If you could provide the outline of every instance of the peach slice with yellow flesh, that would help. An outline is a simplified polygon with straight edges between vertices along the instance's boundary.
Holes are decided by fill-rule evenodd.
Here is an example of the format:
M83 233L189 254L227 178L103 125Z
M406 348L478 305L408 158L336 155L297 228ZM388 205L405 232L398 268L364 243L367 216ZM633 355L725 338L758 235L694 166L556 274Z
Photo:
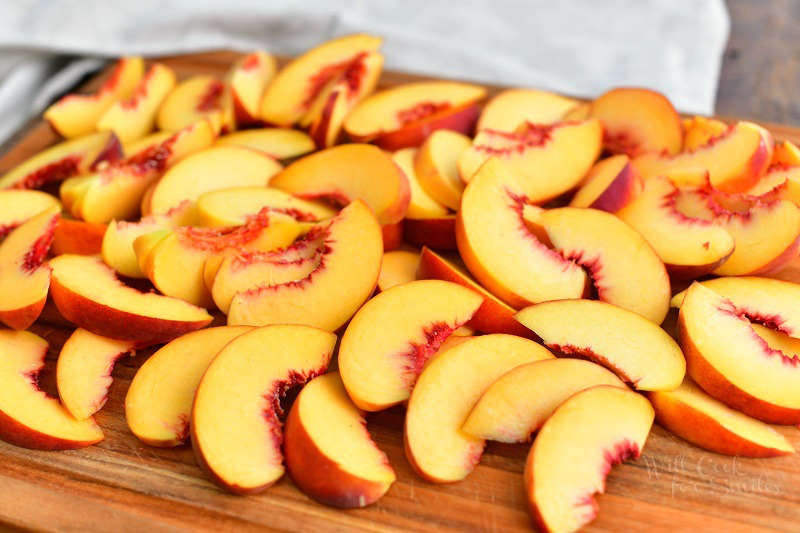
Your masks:
M412 218L407 218L403 220L403 237L406 242L417 247L421 247L426 246L437 250L452 251L456 251L458 247L456 239L456 215L452 214L448 214L443 216L416 219Z
M684 152L673 155L652 152L637 156L633 161L634 166L645 179L659 175L672 176L676 173L685 173L689 171L707 170L712 185L719 190L727 192L739 192L747 190L754 185L769 166L772 155L773 145L771 135L758 125L748 122L738 122L721 135L690 152ZM692 185L702 185L701 181Z
M602 130L599 120L592 119L584 122L548 125L524 124L514 132L503 132L492 130L483 130L478 132L471 147L462 153L457 162L461 179L468 183L484 162L493 157L503 160L519 182L531 203L544 203L576 187L592 167L600 153Z
M778 199L791 201L796 205L800 205L800 166L788 166L781 164L771 166L767 172L745 193L766 200Z
M411 393L405 418L404 441L406 456L416 472L431 483L447 483L460 481L468 476L480 460L485 444L484 439L477 438L462 431L461 427L475 404L490 385L508 371L520 365L553 358L549 351L533 341L509 335L493 334L471 338L441 353L424 368Z
M228 315L228 325L263 325L279 323L291 323L306 324L332 331L342 326L371 295L377 283L383 251L381 230L374 215L362 201L356 200L343 209L337 217L320 225L312 238L321 240L323 254L318 265L310 274L301 280L258 288L238 293L233 299ZM292 249L287 249L287 254L293 254Z
M208 366L220 350L232 340L254 329L246 326L230 327L223 326L204 329L186 334L166 344L147 359L137 371L131 382L125 398L125 418L132 434L150 446L171 447L182 445L189 436L189 423L192 405L197 387Z
M701 448L722 454L743 457L773 457L794 453L794 449L784 436L766 424L741 413L710 397L688 378L678 388L670 391L649 392L648 396L655 410L656 421L671 432Z
M618 377L638 390L670 390L677 387L683 379L686 369L686 363L678 345L666 332L657 325L638 314L604 302L578 299L546 302L529 307L517 313L516 319L539 336L545 345L557 354L591 361L604 366L615 373ZM625 332L619 335L610 335L609 332ZM580 329L574 326L580 324Z
M515 130L521 123L528 122L539 124L549 124L561 121L564 114L575 107L579 101L550 92L533 89L510 89L502 92L493 97L486 105L481 114L476 127L477 130L488 129L510 132Z
M103 439L103 433L93 419L77 420L70 415L58 401L39 389L37 379L44 366L48 345L46 340L32 333L25 331L0 330L0 416L0 439L15 445L31 449L48 450L77 449L97 443Z
M565 112L561 118L561 121L565 122L576 121L584 121L591 117L591 102L581 102Z
M45 262L46 257L51 245L55 228L60 218L60 206L54 205L30 219L12 231L6 239L0 243L0 294L4 295L0 301L0 321L13 329L27 329L38 317L44 307L51 280L50 269Z
M305 200L296 197L279 189L268 187L232 187L224 189L212 191L203 194L197 199L196 208L197 224L208 227L222 227L240 225L246 222L247 218L265 209L272 214L283 214L301 221L313 221L330 218L336 215L337 211L333 208L324 204Z
M778 165L796 166L800 165L800 148L790 141L786 140L777 143L775 145L771 162L771 166Z
M492 158L483 165L465 189L456 221L456 238L460 255L472 275L492 293L513 307L520 308L535 302L556 299L582 297L589 287L586 273L577 265L550 248L535 235L525 222L524 212L532 208L522 186L502 160Z
M389 288L416 280L416 275L417 269L420 259L420 255L417 251L401 250L396 250L384 253L377 285L379 291L384 291L389 289Z
M419 149L415 159L414 170L420 185L434 200L454 210L459 208L461 197L464 187L464 182L460 179L457 165L461 154L471 146L471 139L463 134L448 130L439 130L432 133L425 141Z
M523 475L529 508L535 523L542 531L565 532L578 530L593 520L599 511L593 494L604 493L606 478L612 467L625 461L638 458L644 447L654 419L654 411L647 399L631 391L606 385L602 385L581 391L563 403L544 424L528 454Z
M225 78L227 88L230 92L236 123L246 125L258 123L262 96L268 84L276 74L277 66L275 58L267 52L258 50L243 56L232 65Z
M385 454L375 444L366 428L366 422L361 413L349 398L338 373L333 372L313 379L301 390L288 415L284 432L284 450L287 469L294 482L303 492L321 503L341 508L355 508L370 505L382 497L397 478Z
M100 131L109 130L114 132L123 144L129 143L145 136L153 129L159 108L164 100L176 85L176 75L169 67L159 63L154 63L128 99L117 101L99 118L96 128Z
M118 359L133 352L136 344L132 341L122 341L103 337L92 333L84 329L78 328L72 334L62 348L58 358L56 376L59 398L66 409L78 420L85 420L101 409L107 399L108 390L112 382L111 372Z
M284 473L281 449L282 436L280 399L290 387L301 385L327 370L337 337L329 332L303 325L273 325L247 332L228 343L211 362L197 387L191 415L191 440L198 462L216 483L235 493L242 494L260 492L278 480Z
M144 60L138 56L120 58L115 65L108 78L94 94L68 94L47 108L43 116L60 135L67 138L73 138L89 134L95 131L97 122L106 111L110 107L118 100L124 100L130 97L144 74Z
M344 205L356 199L361 199L372 209L381 225L393 224L404 218L410 199L410 191L408 180L389 155L375 146L363 144L347 144L324 150L304 157L288 166L270 181L271 186L305 199L321 199Z
M52 276L50 293L59 312L69 321L96 334L116 339L135 341L141 345L166 342L185 333L204 327L213 319L205 310L180 300L152 293L144 293L122 284L116 277L113 270L103 264L99 258L75 255L63 255L51 260Z
M484 87L471 84L445 81L425 81L399 85L376 93L367 98L352 110L345 120L344 128L349 137L358 143L371 141L388 150L420 146L430 133L439 129L447 129L466 134L470 133L479 114L478 103L485 98L487 93Z
M39 152L0 176L0 189L35 189L51 183L59 182L71 177L89 172L104 162L114 162L122 157L122 148L116 136L110 132L100 132L58 143Z
M683 150L691 152L707 144L716 138L726 133L728 129L728 125L721 121L715 119L699 116L695 116L689 119L684 119L683 123L684 133L684 139Z
M415 148L404 148L393 153L392 158L404 173L408 181L410 189L410 201L406 214L406 218L417 219L440 217L448 214L448 209L428 194L421 185L415 170L415 161L418 150Z
M231 127L223 122L222 96L225 89L223 82L213 76L205 75L197 75L189 78L181 82L165 97L158 110L156 125L159 130L170 131L178 131L198 121L207 120L217 134L225 126Z
M406 400L424 364L454 330L468 322L483 301L479 294L456 284L438 280L421 280L399 285L380 293L364 305L352 318L342 338L338 358L340 374L350 396L359 408L370 411L383 410Z
M678 327L680 341L686 357L689 376L708 394L732 408L765 422L780 424L800 424L800 367L797 357L772 348L751 326L747 311L740 309L729 299L698 283L694 283L687 291L679 312Z
M314 142L305 132L286 128L264 128L241 131L221 136L215 143L220 146L238 146L258 150L278 160L284 160L293 159L316 150Z
M4 237L14 229L28 220L50 208L59 204L58 199L51 195L41 191L9 189L10 190L0 190L0 239Z
M51 249L52 255L70 254L95 255L101 252L103 238L107 228L106 224L97 224L73 219L61 218L55 227Z
M595 164L589 172L584 181L573 197L569 204L573 207L588 207L605 211L615 213L630 203L639 195L643 187L643 181L631 164L629 158L625 155L617 155L602 160Z
M672 104L664 95L652 90L641 88L615 88L598 97L591 105L591 116L601 120L604 132L603 146L612 153L623 153L633 157L645 152L663 153L672 155L679 152L683 144L683 130L681 120Z
M464 433L479 439L512 443L530 441L531 437L563 402L580 391L599 385L607 385L626 388L625 384L613 373L601 366L586 360L562 358L544 360L518 366L501 376L488 387L475 404L461 428Z

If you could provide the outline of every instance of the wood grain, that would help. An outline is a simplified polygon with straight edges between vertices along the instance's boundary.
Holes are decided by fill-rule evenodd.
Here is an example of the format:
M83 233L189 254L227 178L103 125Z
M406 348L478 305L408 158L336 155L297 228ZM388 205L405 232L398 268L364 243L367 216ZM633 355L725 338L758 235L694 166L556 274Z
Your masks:
M267 530L339 531L525 531L531 528L525 506L521 474L528 446L490 443L480 465L465 482L438 486L423 481L412 472L402 451L402 408L370 415L368 425L380 447L386 451L399 479L384 498L369 508L342 512L319 505L298 491L287 476L261 495L242 497L225 493L209 482L195 465L190 447L162 449L142 445L129 431L124 420L123 400L131 379L149 351L117 363L108 403L96 418L107 436L103 442L87 449L65 452L36 452L0 443L0 522L19 528L76 531L174 531L193 530L226 531ZM796 531L800 522L800 456L759 460L725 457L698 449L655 426L640 459L617 467L608 478L606 494L599 496L600 517L588 527L588 531L653 531L700 530L731 532L777 530ZM0 173L57 139L42 121L35 121L0 160ZM222 74L237 54L220 52L163 59L182 77L198 72ZM51 343L47 366L51 373L57 353L70 332L67 328L38 323L33 329ZM800 131L789 127L769 125L777 137L800 141ZM406 74L386 73L383 86L419 78ZM796 447L800 447L800 431L794 428L779 428Z

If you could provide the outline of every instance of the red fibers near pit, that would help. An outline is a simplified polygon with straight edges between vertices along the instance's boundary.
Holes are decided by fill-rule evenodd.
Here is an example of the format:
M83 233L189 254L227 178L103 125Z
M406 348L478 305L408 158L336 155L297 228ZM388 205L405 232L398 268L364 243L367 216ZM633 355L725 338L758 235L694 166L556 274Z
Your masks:
M545 344L550 350L559 355L571 358L587 360L601 365L615 373L618 377L626 383L635 387L641 378L633 379L627 375L624 371L609 361L606 357L595 352L590 348L582 347L566 344L549 343L545 342Z
M411 342L409 350L401 355L405 362L405 369L407 373L406 379L409 381L408 386L413 386L423 367L430 357L436 353L441 345L460 324L454 326L443 322L434 322L423 329L424 342L420 343Z
M305 222L315 222L319 219L312 213L303 211L297 208L275 207L266 206L265 209L267 209L269 213L283 214L291 217L298 221Z
M176 439L182 442L186 441L189 437L190 433L190 420L188 415L183 413L178 416L178 422L173 429L174 429L176 435Z
M220 108L220 98L224 90L224 84L217 80L213 80L208 86L205 93L200 98L196 107L196 111L201 112L209 112Z
M623 439L609 448L603 451L604 462L600 467L600 471L602 483L599 493L603 493L605 489L605 480L612 467L622 463L630 459L635 459L639 457L641 453L638 444L628 439ZM596 517L598 510L598 505L592 492L577 499L574 506L580 509L580 519L582 524L586 524Z
M79 166L84 156L78 154L74 154L46 165L27 175L12 187L16 189L33 189L41 187L46 184L53 182L61 181L76 175L79 173Z
M21 222L15 222L7 224L3 225L0 225L0 238L3 238L21 224Z
M516 212L519 219L519 224L518 228L521 235L538 248L549 253L552 259L563 263L567 269L571 263L558 252L549 247L547 243L542 241L531 229L526 222L523 214L525 205L534 205L527 197L515 193L507 189L505 190L510 200L509 207Z
M275 383L273 389L266 392L263 396L267 403L267 408L264 410L263 415L267 422L268 429L276 451L277 455L281 456L281 450L283 439L282 423L280 419L284 414L281 402L291 388L303 385L312 379L324 373L327 369L327 363L320 368L304 372L299 372L291 370L286 378Z
M361 52L350 59L325 66L309 79L309 84L306 97L302 104L303 109L308 109L325 86L336 78L337 83L343 83L347 89L349 95L351 95L357 91L360 85L366 70L364 59L368 54L365 52Z
M687 216L687 215L678 210L677 205L678 196L683 193L680 189L674 188L674 190L663 197L660 206L660 208L667 210L671 216L677 219L682 223L690 225L701 226L710 226L714 222L705 219Z
M401 126L416 122L440 112L449 109L452 105L448 102L442 102L438 103L432 102L419 102L412 107L407 109L397 111L397 119Z
M584 268L592 282L597 293L598 298L602 300L607 289L604 285L603 264L599 255L592 258L584 257L584 252L578 250L561 254L567 261L571 261L579 265Z
M770 329L786 334L791 334L790 330L784 326L785 320L777 315L768 315L744 308L738 308L729 300L725 299L717 308L720 312L733 316L737 319L762 325ZM750 332L753 338L756 342L768 356L780 357L782 362L793 367L800 366L800 358L784 353L783 351L772 348L766 341L751 328Z
M241 226L218 228L190 227L182 227L175 230L182 242L196 249L214 252L219 252L227 248L236 248L252 241L259 237L262 231L269 226L269 218L266 211L262 209L258 214L249 218L245 224Z
M526 122L525 125L514 132L505 132L489 129L482 130L480 133L488 137L488 143L474 145L475 150L494 156L509 156L515 154L519 155L532 148L541 147L548 143L552 138L552 132L558 126L552 125L543 125ZM493 142L500 144L500 146L493 146ZM515 144L508 145L510 141Z
M141 173L149 171L155 171L160 172L165 170L170 157L173 153L173 146L178 138L179 134L171 136L163 142L150 147L143 151L125 160L121 165L132 167L137 167L137 173Z
M21 269L27 273L31 273L41 266L49 250L54 237L54 231L59 219L59 215L55 215L50 220L42 235L37 238L23 258Z
M612 153L622 153L626 154L630 157L634 157L643 151L642 150L639 141L631 137L628 132L623 130L615 133L613 133L604 128L603 137L603 146Z
M148 71L143 80L142 79L131 97L125 100L119 102L121 107L126 110L135 109L138 105L141 99L145 98L147 95L148 87L150 80L154 77L156 70L155 68L151 67Z

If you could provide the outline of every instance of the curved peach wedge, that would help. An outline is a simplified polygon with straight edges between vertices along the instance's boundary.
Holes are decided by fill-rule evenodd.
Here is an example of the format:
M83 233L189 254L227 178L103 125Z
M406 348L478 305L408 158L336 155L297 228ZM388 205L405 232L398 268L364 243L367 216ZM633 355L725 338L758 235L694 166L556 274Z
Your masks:
M471 139L463 134L448 130L439 130L432 133L425 141L419 149L416 155L414 169L419 183L424 190L438 202L454 210L459 208L464 182L460 179L457 165L460 155L471 146Z
M304 132L286 128L264 128L241 131L221 136L215 143L220 146L239 146L260 151L277 160L293 159L313 151L315 147L313 140Z
M296 197L279 189L268 187L232 187L203 193L197 200L196 207L197 223L202 226L211 227L223 227L241 225L245 223L249 217L258 213L265 209L269 214L290 216L300 221L314 221L330 218L336 215L337 210L325 204L305 200Z
M448 483L462 480L468 476L480 460L486 442L462 431L461 427L473 407L487 388L502 375L519 365L553 358L552 354L540 345L530 340L508 335L494 334L471 338L439 354L425 367L411 393L405 418L404 441L406 455L416 472L429 481L437 483Z
M643 186L643 181L631 164L629 158L625 155L617 155L602 160L594 165L568 205L575 207L588 207L605 211L615 213L630 203L641 193Z
M396 250L384 253L377 285L378 290L384 291L395 286L410 282L416 280L416 274L418 265L420 261L420 255L417 251L403 250Z
M416 148L406 148L397 151L392 154L392 158L404 173L408 181L410 189L410 200L406 214L406 218L415 219L421 219L444 216L449 213L448 209L428 194L422 186L416 173L415 166L415 161L418 151Z
M266 87L275 75L277 68L276 59L267 52L258 50L242 56L232 65L225 78L226 89L229 93L236 123L242 125L248 125L258 123L262 96Z
M598 508L593 494L604 492L606 476L614 465L639 457L644 446L654 419L653 409L647 399L631 391L609 386L597 386L577 393L561 405L544 424L529 452L524 471L524 482L530 510L536 524L543 531L577 531L597 517Z
M216 483L235 493L242 494L260 492L279 479L284 471L281 452L282 430L278 415L282 412L279 402L285 392L294 385L301 385L327 369L337 339L334 334L311 327L298 325L273 325L247 332L228 343L211 362L197 387L191 415L191 441L198 462Z
M800 165L800 149L792 141L784 140L775 144L772 159L770 165L773 166L779 165L796 166Z
M574 108L579 102L573 99L549 92L535 89L510 89L502 92L493 97L485 106L476 125L476 130L489 129L510 132L514 131L521 123L528 122L539 124L549 124L561 121L564 114Z
M0 239L28 220L50 208L59 204L58 199L51 195L40 191L16 189L0 190Z
M178 83L163 100L158 110L156 121L157 129L167 131L177 131L201 120L208 120L217 134L223 127L223 121L222 96L226 86L216 77L208 75L198 75L189 78Z
M800 205L800 166L787 166L783 164L778 164L770 167L766 173L745 194L755 196L764 200L778 199L790 201L796 205Z
M683 150L690 152L694 151L726 133L728 129L728 125L721 121L700 116L695 116L683 121L684 133L684 139Z

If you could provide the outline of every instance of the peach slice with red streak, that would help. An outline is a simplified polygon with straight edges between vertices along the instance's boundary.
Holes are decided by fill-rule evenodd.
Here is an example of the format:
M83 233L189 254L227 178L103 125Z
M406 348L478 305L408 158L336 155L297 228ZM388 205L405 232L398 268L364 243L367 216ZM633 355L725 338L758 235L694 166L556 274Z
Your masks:
M550 248L535 235L525 222L524 212L532 208L522 185L509 170L502 160L493 158L484 164L466 187L456 221L456 238L460 255L472 275L492 293L514 308L520 308L535 302L556 299L582 297L590 287L588 277L580 267Z
M142 441L151 446L166 447L181 446L189 436L189 423L192 405L197 387L208 366L220 350L232 340L254 329L248 326L228 327L223 326L203 329L183 335L162 347L147 359L137 371L131 382L125 398L125 418L132 433Z
M140 346L168 341L183 334L204 327L213 319L205 310L180 300L152 293L144 293L122 284L116 277L113 270L103 264L99 258L75 255L63 255L51 260L52 276L50 293L56 306L63 317L81 327L99 335L116 339L136 341Z
M96 126L99 131L110 130L114 132L122 143L126 144L143 137L150 132L153 128L160 105L176 85L176 74L168 67L159 63L154 63L128 99L115 102L99 119Z
M721 135L716 137L693 151L672 155L657 153L645 153L634 158L633 165L645 179L658 175L672 176L676 173L684 173L691 171L706 170L709 174L710 183L716 188L726 192L739 192L747 190L755 184L768 167L772 156L773 144L771 135L761 127L749 122L738 122ZM704 180L692 184L701 186Z
M565 532L578 530L595 519L599 508L593 494L604 492L607 475L613 466L640 456L654 420L654 411L647 399L631 391L602 384L579 392L563 403L544 424L528 454L523 475L529 508L535 523L543 531Z
M677 343L660 327L638 314L604 302L588 300L559 300L534 305L517 313L516 319L540 337L545 345L555 353L563 356L589 360L604 366L615 373L618 377L638 390L672 390L680 384L685 374L686 362ZM625 332L624 336L608 336L609 331ZM574 326L580 324L580 329Z
M337 217L323 223L307 237L312 240L320 239L323 252L320 262L310 274L301 280L240 292L233 299L228 315L228 325L262 325L280 323L293 323L306 324L333 331L345 324L356 311L372 294L376 285L383 253L382 235L376 219L368 207L361 200L356 200L343 209ZM290 247L286 252L290 258L295 253Z
M197 223L202 226L213 227L222 227L240 225L245 223L248 217L253 215L264 209L273 214L281 214L292 217L301 221L314 221L330 218L336 215L337 211L329 206L321 203L304 200L296 197L279 189L268 187L233 187L224 189L212 191L203 194L197 199L196 212Z
M405 401L425 363L453 331L469 321L482 302L480 295L456 284L438 280L422 280L399 285L380 293L364 305L352 318L342 338L338 356L339 370L348 393L358 407L368 411L378 411Z
M48 450L76 449L94 444L103 439L103 433L93 419L77 421L61 406L57 399L50 397L39 388L37 379L44 366L48 345L46 340L32 333L25 331L0 330L0 416L0 439L15 445L31 449Z
M349 137L357 142L374 142L383 148L392 151L408 147L418 147L434 130L445 129L467 134L471 132L479 114L478 103L486 97L486 89L480 86L463 83L443 81L428 81L400 85L376 93L367 98L352 110L345 120L344 128Z
M232 65L225 78L226 89L229 93L236 123L243 125L250 125L260 122L259 114L262 96L266 87L275 75L277 68L276 59L267 52L258 50L243 56Z
M475 404L461 428L466 433L476 438L510 443L531 441L531 437L563 402L576 393L594 386L605 385L628 388L615 374L601 366L586 360L562 358L543 360L518 366L501 376L488 387Z
M316 199L329 200L337 204L346 205L356 199L361 199L371 208L382 225L392 224L400 221L405 215L410 199L410 192L408 180L389 155L375 146L363 144L348 144L331 148L306 156L290 165L271 180L269 185L299 197L312 200Z
M732 408L765 422L780 424L800 424L800 366L797 357L772 348L751 326L747 310L738 308L731 300L698 283L694 283L687 291L679 312L678 333L686 357L689 376L708 394Z
M51 195L41 191L9 189L10 190L0 190L0 240L14 229L28 220L50 208L59 204L58 199Z
M710 273L726 261L734 251L734 238L725 229L706 219L690 217L680 212L676 206L677 198L680 192L668 178L659 176L646 180L642 193L632 202L615 214L641 234L653 248L665 265L670 274L677 279L692 279Z
M421 219L445 216L449 213L448 209L428 194L421 185L415 170L415 161L418 151L416 148L404 148L393 153L392 158L404 173L408 181L410 188L410 200L406 215L406 219Z
M726 133L728 129L728 125L721 121L715 119L698 116L683 120L684 138L683 150L690 152L696 150L716 138Z
M265 128L241 131L224 135L218 138L216 144L220 146L239 146L260 151L275 159L282 161L299 157L315 150L314 141L304 132L286 128Z
M454 210L459 208L464 187L464 183L459 176L458 163L460 155L471 146L471 139L463 134L448 130L439 130L432 133L425 141L419 149L416 155L414 167L415 173L421 187L426 192L436 201Z
M365 507L380 499L397 478L385 454L375 444L366 428L366 422L362 414L349 398L338 373L333 372L313 379L301 391L294 403L287 418L284 433L284 450L287 469L294 482L303 492L321 503L341 508Z
M416 251L406 250L395 250L384 253L377 285L378 291L384 291L395 286L417 280L416 274L420 258L420 253Z
M773 457L795 453L794 449L783 435L764 423L743 414L710 397L688 378L677 389L670 391L649 392L648 396L655 410L656 421L662 426L687 441L704 449L727 455L746 457Z
M458 162L460 176L465 182L469 182L482 164L492 157L503 160L518 180L530 202L541 203L554 198L576 187L592 167L600 153L602 130L599 120L593 119L584 122L547 125L523 124L513 133L490 130L478 131L471 147L462 153Z
M455 231L456 225L456 215L451 214L429 218L407 218L403 220L403 237L406 242L417 247L421 247L425 246L439 250L450 251L456 251L458 248Z
M683 144L683 130L680 117L671 103L664 95L652 90L641 88L615 88L598 97L591 105L591 116L597 118L602 122L604 131L603 142L604 148L613 153L623 153L633 157L646 152L663 153L672 155L679 152Z
M790 141L786 140L776 143L775 145L771 162L771 166L778 165L796 166L800 165L800 148Z
M95 255L101 252L103 238L107 228L106 224L98 224L65 218L61 218L55 228L51 247L52 255L70 254Z
M132 355L135 347L135 342L110 339L94 334L84 329L77 328L63 346L59 355L56 370L56 381L60 400L69 413L78 420L85 420L101 409L106 402L108 390L112 382L111 372L117 360L126 355Z
M192 409L191 424L191 440L197 461L217 484L237 494L248 494L262 491L280 478L284 471L281 448L283 434L279 417L283 413L279 402L287 390L325 372L329 364L336 340L335 334L311 327L298 325L273 325L247 332L228 343L211 362L198 385Z
M554 358L549 351L533 341L509 335L492 334L471 338L439 354L424 368L411 392L405 419L404 442L406 456L416 472L427 481L438 483L449 483L464 480L479 462L486 442L466 433L460 429L473 407L487 388L502 375L519 365Z
M216 134L224 129L228 131L233 129L232 125L225 123L222 99L225 88L225 84L214 76L204 75L191 77L181 82L165 97L158 110L156 125L159 130L170 131L177 131L201 120L207 120L212 126Z
M643 188L643 181L631 164L629 158L625 155L617 155L602 160L594 165L568 205L575 207L587 207L615 213L633 201L641 192Z
M110 163L122 158L122 147L117 137L112 132L100 132L62 142L39 152L8 171L0 177L0 189L34 189L91 171L105 162Z
M481 114L476 127L477 130L488 129L510 132L515 130L521 123L528 122L539 124L549 124L561 121L564 115L580 103L576 100L546 91L531 89L510 89L502 92L493 97L485 106Z
M130 97L144 75L144 60L138 56L132 56L119 59L107 79L94 94L68 94L47 108L43 115L54 130L64 137L73 138L89 134L95 131L98 120L116 101L124 100Z
M0 321L14 329L27 329L38 317L44 307L51 280L50 269L45 262L46 257L51 245L54 231L60 217L60 207L54 205L19 226L0 244L0 294L4 295L0 301Z
M761 177L757 183L746 192L747 195L755 196L766 201L777 199L790 201L796 205L800 205L800 166L789 166L782 164L778 164L770 167L766 173Z

